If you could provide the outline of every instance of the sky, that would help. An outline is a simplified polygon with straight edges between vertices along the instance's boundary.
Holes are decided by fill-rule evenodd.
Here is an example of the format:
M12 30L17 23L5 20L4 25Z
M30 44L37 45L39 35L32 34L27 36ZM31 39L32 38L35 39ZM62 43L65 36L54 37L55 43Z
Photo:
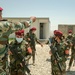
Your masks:
M3 17L28 17L32 16L41 17L49 17L51 27L50 25L50 29L53 30L58 29L58 24L75 24L75 0L0 0L0 8L1 6L4 10L3 11Z

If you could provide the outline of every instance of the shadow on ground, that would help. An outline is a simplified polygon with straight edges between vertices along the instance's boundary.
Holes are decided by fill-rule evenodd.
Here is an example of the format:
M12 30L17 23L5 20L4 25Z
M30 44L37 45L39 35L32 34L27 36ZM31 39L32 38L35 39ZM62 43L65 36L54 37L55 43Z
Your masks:
M75 75L75 71L67 71L67 74L65 75Z

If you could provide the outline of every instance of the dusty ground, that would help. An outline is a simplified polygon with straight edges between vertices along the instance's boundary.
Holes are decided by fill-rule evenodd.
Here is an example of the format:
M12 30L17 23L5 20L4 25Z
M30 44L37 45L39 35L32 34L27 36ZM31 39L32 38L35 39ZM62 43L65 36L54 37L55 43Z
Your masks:
M40 45L36 45L36 53L37 51L36 58L36 63L34 67L32 64L32 60L31 58L29 67L31 70L31 74L34 75L51 75L51 64L50 59L49 50L50 50L48 45L44 45L42 48ZM67 74L65 75L75 75L75 66L72 66L71 71L70 72L66 72ZM68 62L69 64L70 56L66 63L66 64L68 68ZM67 69L67 68L66 67L66 69Z

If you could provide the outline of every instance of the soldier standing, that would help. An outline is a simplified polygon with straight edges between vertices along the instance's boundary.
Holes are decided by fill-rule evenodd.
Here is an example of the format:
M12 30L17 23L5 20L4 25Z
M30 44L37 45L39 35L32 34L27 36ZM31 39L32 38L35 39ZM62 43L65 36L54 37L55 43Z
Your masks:
M3 21L1 17L0 20L1 18L0 23L0 75L6 74L4 75L6 75L8 66L8 59L7 61L8 57L7 59L8 53L8 44L9 46L8 39L10 34L16 31L27 28L31 25L31 23L35 22L36 18L37 17L30 17L30 19L27 23L27 21L20 22L16 22L12 23L14 22ZM2 10L0 7L1 12L0 10L0 16L2 14Z
M69 34L66 39L69 47L70 50L71 48L71 58L69 64L68 70L69 72L71 67L74 57L74 52L75 54L74 49L74 45L73 41L74 43L73 39L75 39L73 37L72 30L69 30L68 32Z
M66 39L68 45L71 50L72 41L73 37L72 30L69 30L68 33L69 33Z
M15 33L16 37L14 42L10 45L10 50L12 54L10 56L10 63L11 71L11 75L26 75L25 71L26 72L28 73L28 75L32 75L30 73L30 71L26 64L26 59L27 61L30 57L30 54L27 49L28 47L27 48L27 43L24 39L24 30L20 30L16 32Z
M30 45L30 46L32 50L32 54L33 64L35 67L35 55L36 49L35 47L36 43L35 45L36 41L38 43L43 47L44 46L40 43L42 42L39 42L35 34L36 28L34 27L30 29L29 33L27 33L25 37Z
M73 36L72 34L72 30L69 30L68 33L67 40L72 40Z
M54 30L54 35L52 36L50 36L49 40L44 44L49 44L50 45L54 44L55 40L55 36L56 32L57 31L59 30Z
M62 40L63 33L60 31L56 31L54 35L55 35L55 41L53 45L51 45L51 54L52 52L51 57L51 61L52 71L52 75L66 75L66 62L65 64L66 60L66 49L67 49L65 44ZM53 48L52 49L52 47L53 47Z
M72 65L73 61L74 59L74 64L73 65L75 65L75 36L73 36L72 43L71 54L71 58L69 64L68 70L69 72Z

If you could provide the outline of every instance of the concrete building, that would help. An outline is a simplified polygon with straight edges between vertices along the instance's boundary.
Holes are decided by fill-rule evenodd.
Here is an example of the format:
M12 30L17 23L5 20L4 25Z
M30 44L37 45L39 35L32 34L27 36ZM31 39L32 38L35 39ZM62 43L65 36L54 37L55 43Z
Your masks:
M69 30L72 30L74 35L75 33L75 25L71 24L73 25L65 24L59 24L58 26L58 30L62 31L66 37L66 35L67 35Z
M29 26L29 28L25 29L25 33L27 33L31 27L36 27L37 28L36 35L38 39L43 39L41 40L48 39L49 38L50 30L50 25L49 27L50 23L49 18L37 18L35 23L32 24L30 28ZM18 21L23 22L21 21L29 20L29 18L20 18L22 17L16 18L17 17L13 18L15 17L8 18L10 17L7 17L8 21L17 22ZM10 37L14 37L14 32L11 36L10 34Z

